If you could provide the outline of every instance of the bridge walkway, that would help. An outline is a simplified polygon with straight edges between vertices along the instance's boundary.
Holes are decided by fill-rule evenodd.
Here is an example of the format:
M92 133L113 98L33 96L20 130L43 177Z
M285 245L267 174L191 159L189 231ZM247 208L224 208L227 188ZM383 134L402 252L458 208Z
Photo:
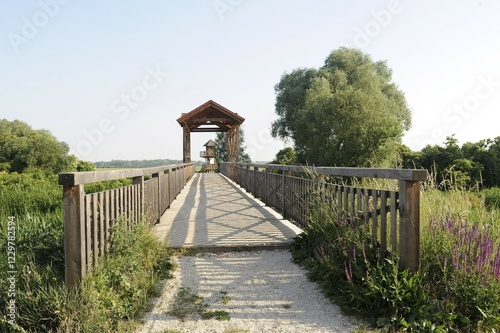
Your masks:
M265 205L260 201L254 198L226 177L217 173L196 173L187 184L163 215L153 230L159 239L166 240L170 248L196 248L202 250L219 251L251 248L256 249L269 249L287 247L295 236L302 232L299 228Z

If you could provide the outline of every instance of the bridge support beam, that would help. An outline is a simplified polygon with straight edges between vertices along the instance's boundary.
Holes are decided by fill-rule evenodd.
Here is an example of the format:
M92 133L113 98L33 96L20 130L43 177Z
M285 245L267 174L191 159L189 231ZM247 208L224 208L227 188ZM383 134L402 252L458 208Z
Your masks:
M230 173L230 179L235 180L236 174L236 163L239 162L239 125L234 125L227 133L227 142L228 156L228 160L231 164Z
M187 124L186 123L183 127L183 163L191 163L191 148L190 139L191 133L189 128Z

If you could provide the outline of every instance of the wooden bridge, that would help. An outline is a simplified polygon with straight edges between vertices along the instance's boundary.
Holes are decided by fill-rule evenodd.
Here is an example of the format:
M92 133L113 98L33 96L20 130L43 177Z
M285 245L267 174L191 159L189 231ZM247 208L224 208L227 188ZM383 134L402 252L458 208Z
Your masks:
M195 247L214 250L251 247L272 248L286 246L309 222L310 211L317 203L317 198L336 211L337 218L368 230L383 253L398 253L402 265L414 271L418 269L420 258L420 182L428 177L425 170L368 169L352 168L315 168L262 164L238 164L239 148L239 127L246 119L210 100L188 113L183 113L177 121L183 130L183 164L151 168L90 172L63 173L59 175L59 183L63 185L64 209L65 281L68 287L76 286L90 268L98 263L109 248L112 227L117 223L125 223L128 227L141 220L154 225L154 232L172 247ZM227 132L227 163L220 163L220 174L196 174L191 159L191 132ZM131 185L95 193L85 194L85 184L119 179L131 179ZM375 187L365 188L354 185L361 178L398 180L392 189Z
M221 173L197 174L192 163L153 168L71 173L60 174L59 181L64 188L65 220L65 251L66 283L68 287L75 286L85 275L88 269L97 264L109 248L110 231L117 221L131 225L142 219L153 225L153 231L171 247L192 247L217 251L229 249L260 248L273 248L287 246L308 222L310 209L314 202L311 198L320 191L320 195L346 219L369 229L382 250L398 252L402 265L416 271L419 265L420 226L419 211L420 182L426 179L427 173L423 170L373 169L347 168L309 168L294 166L222 163L220 167ZM363 178L394 179L398 181L398 189L364 188L346 184L345 178ZM85 184L115 179L132 179L132 185L90 194L85 193ZM343 182L335 183L330 180L336 177L343 177Z

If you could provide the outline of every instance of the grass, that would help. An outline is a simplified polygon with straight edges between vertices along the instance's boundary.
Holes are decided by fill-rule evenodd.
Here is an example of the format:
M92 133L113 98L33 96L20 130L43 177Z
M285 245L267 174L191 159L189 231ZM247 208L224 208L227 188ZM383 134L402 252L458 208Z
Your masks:
M75 332L79 330L84 331L117 332L132 332L148 307L148 298L159 293L157 283L160 279L166 278L173 267L169 260L170 256L168 249L151 234L149 226L141 224L134 226L132 232L127 230L125 224L121 224L114 232L113 246L105 261L89 274L82 285L79 297L77 311L71 313L68 319L69 324L63 326L64 330Z
M205 302L204 298L192 292L190 288L181 288L177 295L172 308L169 313L183 321L190 319L215 319L223 321L230 319L229 312L222 310L209 310L209 305ZM231 299L224 295L222 300L225 305Z
M220 291L221 300L223 304L223 305L227 305L230 302L231 298L226 291Z

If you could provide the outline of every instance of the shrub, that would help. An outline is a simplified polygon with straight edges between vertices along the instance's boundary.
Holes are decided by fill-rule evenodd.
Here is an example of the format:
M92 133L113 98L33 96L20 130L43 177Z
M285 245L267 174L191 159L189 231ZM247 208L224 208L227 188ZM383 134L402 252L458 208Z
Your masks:
M170 254L166 246L160 242L152 235L148 226L144 224L136 224L130 232L124 223L116 227L113 234L111 251L104 261L88 275L82 285L76 306L61 328L62 331L79 332L130 332L134 331L135 322L133 320L141 317L148 303L148 297L158 292L156 283L159 279L167 276L173 267L169 260Z
M495 187L493 188L487 189L483 191L484 201L484 203L487 209L491 210L496 209L500 209L500 188Z

